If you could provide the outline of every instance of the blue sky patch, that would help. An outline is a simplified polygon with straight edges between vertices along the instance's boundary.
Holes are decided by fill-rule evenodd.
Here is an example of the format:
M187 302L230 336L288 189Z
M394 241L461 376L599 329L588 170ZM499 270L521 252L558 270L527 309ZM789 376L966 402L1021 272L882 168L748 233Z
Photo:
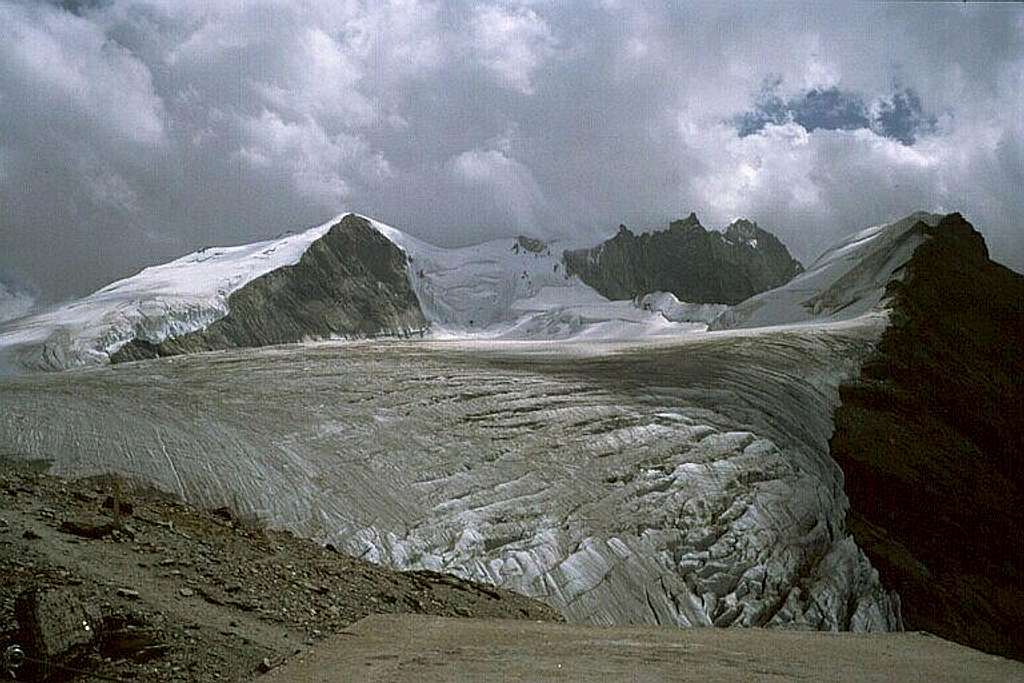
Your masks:
M869 103L859 94L834 87L811 89L785 100L776 93L780 81L773 81L765 87L753 109L736 117L734 122L741 137L757 133L770 124L780 125L790 122L799 124L809 132L820 129L829 130L854 130L866 128L907 145L913 144L918 133L926 132L934 127L936 118L927 116L923 111L919 96L910 87L897 91L887 98L879 98Z

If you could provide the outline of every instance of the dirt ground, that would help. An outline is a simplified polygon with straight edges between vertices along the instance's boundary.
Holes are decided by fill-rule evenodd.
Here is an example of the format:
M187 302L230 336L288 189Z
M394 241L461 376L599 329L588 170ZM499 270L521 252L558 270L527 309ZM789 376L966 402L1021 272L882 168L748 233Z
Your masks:
M613 681L947 681L995 682L1024 681L1024 664L986 654L922 633L861 634L753 629L683 629L651 626L599 627L523 621L463 619L410 615L373 616L319 645L312 654L299 656L267 677L275 683L403 681L429 683L439 681L564 681L606 683Z
M559 620L558 612L522 596L430 572L398 573L337 553L287 533L264 530L257 522L235 519L229 510L205 511L182 505L166 495L120 483L121 529L95 539L68 532L66 521L91 530L113 523L112 508L104 507L114 483L101 479L68 481L43 474L36 468L0 461L0 641L0 654L19 639L14 609L17 596L30 588L66 588L102 613L104 624L132 630L132 643L102 633L98 643L64 669L54 669L53 680L205 681L251 679L361 619L374 613L419 613L439 615Z

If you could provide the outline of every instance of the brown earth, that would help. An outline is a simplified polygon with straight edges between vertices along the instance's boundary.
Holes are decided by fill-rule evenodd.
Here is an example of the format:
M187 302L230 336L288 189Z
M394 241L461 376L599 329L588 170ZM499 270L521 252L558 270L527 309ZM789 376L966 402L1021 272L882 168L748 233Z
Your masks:
M62 663L85 673L55 668L50 680L78 680L187 681L248 680L366 616L379 613L416 613L436 615L560 620L555 610L519 595L432 572L397 573L333 551L285 532L264 530L256 522L234 519L229 510L205 511L183 505L164 494L119 481L119 507L123 509L121 530L112 532L112 509L103 505L114 488L112 480L67 481L40 473L39 469L0 460L0 573L4 584L0 600L0 652L18 641L15 599L27 589L54 587L69 589L89 607L101 611L103 628L95 645L73 662ZM18 677L30 681L40 673L29 660ZM103 538L88 538L79 534L93 532Z
M516 682L565 681L603 683L615 681L906 681L996 683L1024 680L1024 665L966 648L923 633L860 634L758 629L672 628L648 626L601 627L488 619L450 619L417 615L382 615L368 618L271 673L268 679L277 683L393 682L488 681Z

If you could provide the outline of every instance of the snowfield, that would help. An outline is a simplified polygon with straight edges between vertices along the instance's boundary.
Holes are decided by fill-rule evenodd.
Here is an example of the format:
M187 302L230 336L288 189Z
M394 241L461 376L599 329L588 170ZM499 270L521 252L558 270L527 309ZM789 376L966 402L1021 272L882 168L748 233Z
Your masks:
M710 326L714 330L742 327L761 327L820 321L849 320L877 308L882 302L887 284L894 278L900 278L899 272L926 237L912 229L920 221L934 227L943 216L924 212L917 212L897 222L870 227L855 234L825 252L801 274L783 286L754 296L722 313Z
M254 279L273 270L296 263L313 242L323 236L337 220L333 220L309 230L275 239L236 247L209 247L167 263L147 268L133 276L113 283L86 297L23 319L6 328L0 326L0 356L8 355L7 364L42 369L55 369L107 362L110 354L132 339L139 338L153 343L204 328L227 313L227 300L230 294Z
M435 338L522 339L628 339L663 334L685 333L705 326L682 325L625 301L610 301L576 278L567 276L562 262L560 245L519 238L502 239L458 249L444 249L425 243L382 223L371 220L373 226L405 251L410 260L409 273L411 283Z

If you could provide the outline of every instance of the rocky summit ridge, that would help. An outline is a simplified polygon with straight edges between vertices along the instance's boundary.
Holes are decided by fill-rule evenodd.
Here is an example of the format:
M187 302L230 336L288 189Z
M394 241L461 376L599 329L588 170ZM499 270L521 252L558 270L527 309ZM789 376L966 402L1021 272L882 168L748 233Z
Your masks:
M693 303L735 304L753 295L784 284L804 269L776 237L750 221L740 220L729 225L724 232L710 231L703 227L694 212L687 217L671 222L666 230L637 234L623 225L613 237L593 248L565 251L564 256L567 272L574 275L609 299L629 299L656 291L670 292L680 300Z

